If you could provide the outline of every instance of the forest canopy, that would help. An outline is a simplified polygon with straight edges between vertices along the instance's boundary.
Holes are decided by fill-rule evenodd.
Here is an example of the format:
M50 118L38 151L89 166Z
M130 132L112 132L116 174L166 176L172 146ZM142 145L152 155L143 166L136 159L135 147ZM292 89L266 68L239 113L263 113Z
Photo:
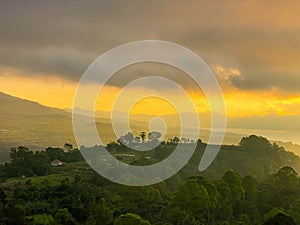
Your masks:
M50 147L43 151L33 152L23 145L10 151L10 161L0 167L2 181L0 185L0 224L79 224L136 225L173 225L224 224L266 225L271 224L300 224L300 182L297 171L298 167L293 168L292 164L299 165L299 157L270 142L265 138L254 136L242 138L239 146L223 146L219 155L211 167L202 173L196 171L195 167L198 163L206 144L199 140L196 152L192 159L180 172L169 179L154 185L141 187L131 187L117 184L107 180L94 172L82 158L79 150L67 144L64 149ZM134 150L126 148L121 142L114 142L105 147L120 160L135 165L151 164L168 156L178 142L162 142L155 150L138 155ZM50 165L50 161L58 159L64 163L60 166L54 167ZM125 157L134 153L136 157Z

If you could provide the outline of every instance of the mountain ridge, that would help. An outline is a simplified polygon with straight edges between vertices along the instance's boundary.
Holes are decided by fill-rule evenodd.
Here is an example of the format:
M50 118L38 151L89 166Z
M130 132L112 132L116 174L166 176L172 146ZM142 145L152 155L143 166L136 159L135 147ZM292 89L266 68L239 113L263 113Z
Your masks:
M72 126L72 115L69 110L49 107L36 102L16 97L0 92L0 143L1 152L0 150L0 158L9 151L9 147L17 147L16 145L36 146L35 149L51 146L63 147L64 143L68 142L76 146L75 138L74 138ZM105 143L116 140L109 116L110 113L100 113L100 115L106 115L106 117L99 118L99 111L96 115L97 116L96 121L99 134ZM132 130L135 132L147 131L148 123L153 117L152 115L147 116L143 115L139 115L133 116L131 126ZM238 143L242 137L248 135L241 133L227 132L225 136L224 144L238 144ZM178 128L172 122L176 115L165 115L161 117L172 125L168 131L169 136L167 138L178 135ZM288 150L300 155L300 146L290 142L274 141L272 142L277 142ZM206 142L210 134L208 129L201 129L200 134L200 138ZM206 124L200 121L201 127L205 127ZM208 116L208 113L204 114L201 116Z

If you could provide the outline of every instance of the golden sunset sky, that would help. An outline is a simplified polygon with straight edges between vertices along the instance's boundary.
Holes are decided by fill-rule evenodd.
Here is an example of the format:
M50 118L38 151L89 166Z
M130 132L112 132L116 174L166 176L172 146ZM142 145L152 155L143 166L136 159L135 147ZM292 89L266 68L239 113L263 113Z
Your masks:
M200 56L215 73L223 91L228 117L266 116L272 114L281 116L300 115L300 1L178 1L152 1L136 0L134 1L27 1L14 2L6 1L0 3L0 91L18 97L35 101L47 106L62 108L72 108L74 95L80 78L88 66L99 56L114 47L129 42L147 39L165 40L185 46ZM101 96L98 110L110 111L115 98L127 81L146 75L155 75L159 69L146 66L144 72L142 64L138 69L127 70L109 82ZM163 114L174 113L174 109L168 104L159 99L149 98L139 102L132 110L132 113L143 114ZM190 94L199 112L208 112L209 108L203 93L192 85L187 84L178 72L174 79ZM141 95L152 86L139 86L128 91L128 96ZM177 95L176 90L155 87L158 93L163 91L166 96ZM173 74L172 70L166 70L165 75L170 78ZM85 86L88 90L94 84L90 84ZM177 96L179 102L183 100L182 96Z

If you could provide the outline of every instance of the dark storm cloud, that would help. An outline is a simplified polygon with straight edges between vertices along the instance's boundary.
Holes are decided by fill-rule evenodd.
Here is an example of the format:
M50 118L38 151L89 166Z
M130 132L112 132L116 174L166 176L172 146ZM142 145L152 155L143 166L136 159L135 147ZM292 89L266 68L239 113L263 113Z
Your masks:
M291 74L290 72L282 72L266 71L261 73L254 76L249 76L245 75L244 77L233 77L231 78L231 82L232 84L240 89L251 90L261 90L268 89L277 88L291 92L299 92L299 88L300 80L299 73L295 74Z
M283 3L279 1L265 2L258 4L253 1L233 2L223 1L155 1L66 1L1 1L0 6L0 66L17 68L23 72L24 76L34 76L40 74L46 74L58 76L77 82L89 64L98 56L110 49L124 43L144 39L161 39L178 43L189 48L201 56L209 65L218 64L230 68L237 68L242 72L240 77L231 77L231 84L242 89L268 89L275 87L288 91L299 91L298 85L300 81L300 46L299 3L295 1L287 1ZM133 78L149 74L139 69L128 71L127 76L111 80L111 85L121 86ZM176 81L184 83L187 79L180 75L175 75Z

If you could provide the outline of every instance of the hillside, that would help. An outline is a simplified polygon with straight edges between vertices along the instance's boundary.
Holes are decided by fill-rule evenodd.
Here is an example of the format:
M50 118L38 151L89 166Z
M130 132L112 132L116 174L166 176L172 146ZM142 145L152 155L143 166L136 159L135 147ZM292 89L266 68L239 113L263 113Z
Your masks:
M81 158L78 150L63 151L63 149L49 148L45 151L33 154L28 148L21 147L11 153L15 160L0 167L0 193L4 203L1 209L0 224L54 224L54 219L62 221L57 224L99 224L116 225L118 220L125 218L129 219L125 224L155 225L208 224L243 224L248 225L255 224L259 225L276 224L294 225L300 222L299 211L299 188L300 181L297 175L299 172L300 158L292 153L288 152L276 145L272 145L267 139L253 135L242 139L240 146L222 146L220 154L208 170L201 172L197 171L199 161L206 145L199 141L195 154L187 165L178 173L165 181L149 186L136 187L120 185L105 179L93 171L89 165ZM160 145L155 150L146 152L139 152L131 150L117 143L106 146L113 155L124 162L134 165L147 165L160 161L173 151L176 144L169 142ZM63 165L58 167L51 167L49 162L54 159L59 159L63 161ZM123 178L135 179L130 173ZM135 153L134 159L124 157ZM138 217L144 223L134 223ZM281 219L282 223L274 223L278 218Z
M0 92L0 164L8 159L8 153L10 148L25 145L34 150L44 149L49 146L53 146L62 147L66 143L71 143L75 146L71 120L72 116L70 110L58 109L44 106L38 103L11 96ZM113 129L110 122L110 113L104 112L96 112L96 119L98 131L103 141L108 143L116 139ZM148 132L148 122L155 116L149 115L131 115L130 120L131 129L138 135L142 131ZM176 120L177 115L165 115L161 117L167 122L168 128L168 134L165 139L171 138L178 135L179 127L172 121ZM224 144L237 144L245 134L241 133L227 132L224 140ZM285 147L288 150L296 153L300 153L300 146L290 143L280 142L280 145ZM199 115L202 128L208 126L207 120L210 118L208 113ZM201 129L200 137L203 141L207 142L210 132L206 129ZM120 118L116 119L122 123Z
M6 146L14 144L35 146L44 148L49 145L58 146L63 146L63 143L73 140L71 121L71 115L63 110L47 107L31 101L21 99L7 95L3 93L0 93L0 138L1 146Z

